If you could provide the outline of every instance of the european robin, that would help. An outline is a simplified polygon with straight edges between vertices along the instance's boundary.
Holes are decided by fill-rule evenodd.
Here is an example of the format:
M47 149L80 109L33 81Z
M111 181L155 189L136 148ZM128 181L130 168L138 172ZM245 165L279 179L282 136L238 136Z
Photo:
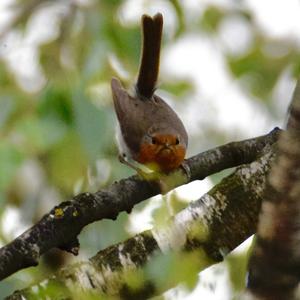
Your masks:
M161 41L163 24L163 17L159 12L153 18L147 15L143 15L141 20L143 37L141 58L138 76L136 84L132 93L126 91L123 87L118 79L113 78L111 84L114 106L119 123L119 133L117 137L120 151L120 160L138 171L141 171L141 164L146 166L151 170L161 172L167 174L180 166L184 160L188 143L188 135L182 122L172 108L158 95L154 94L159 70L159 62Z

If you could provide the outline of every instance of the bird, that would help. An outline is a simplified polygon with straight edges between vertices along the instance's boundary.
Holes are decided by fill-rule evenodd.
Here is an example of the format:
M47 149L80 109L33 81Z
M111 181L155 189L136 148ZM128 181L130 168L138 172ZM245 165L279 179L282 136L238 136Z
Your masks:
M158 13L152 17L145 14L141 17L142 37L142 46L139 70L136 83L131 91L126 90L118 78L112 78L111 83L112 96L115 110L118 121L117 140L120 153L119 156L120 161L135 169L138 173L157 172L168 174L182 165L185 157L188 144L188 135L184 125L174 110L159 96L155 93L159 70L161 41L162 37L163 21L162 13Z

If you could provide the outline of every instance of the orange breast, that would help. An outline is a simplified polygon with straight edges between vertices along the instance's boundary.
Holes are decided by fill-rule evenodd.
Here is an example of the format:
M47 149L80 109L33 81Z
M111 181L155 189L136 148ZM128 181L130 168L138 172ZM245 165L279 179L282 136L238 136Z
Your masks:
M184 159L186 151L185 147L182 145L172 145L167 147L163 145L157 144L150 144L142 144L140 148L139 157L138 155L137 161L148 166L152 169L157 169L166 173L171 171L179 167Z

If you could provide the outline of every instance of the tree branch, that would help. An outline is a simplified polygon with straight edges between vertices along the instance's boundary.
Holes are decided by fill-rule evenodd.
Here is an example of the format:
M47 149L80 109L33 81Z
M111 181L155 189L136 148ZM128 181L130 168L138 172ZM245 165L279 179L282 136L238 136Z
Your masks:
M106 189L101 190L95 193L86 193L80 194L74 197L69 201L64 202L55 207L36 224L10 243L0 249L0 280L24 268L37 265L41 255L55 247L77 254L79 249L79 243L77 237L83 227L95 221L103 219L116 219L119 213L123 211L130 212L134 205L159 193L159 187L156 183L142 180L137 176L133 176L116 182ZM280 130L276 128L268 134L260 137L243 141L230 143L195 156L187 160L186 164L190 170L191 174L189 181L181 169L177 171L181 174L180 180L176 182L176 186L181 185L193 180L202 179L212 174L225 169L253 161L261 150L267 145L273 144L278 138Z
M257 240L252 257L250 261L249 284L248 294L244 299L262 299L266 300L277 299L300 299L299 291L300 273L299 239L300 235L300 225L299 221L300 215L300 81L299 79L293 97L287 129L281 136L278 143L278 156L271 170L262 207L262 211L259 224Z
M70 266L61 271L56 277L21 291L16 292L6 299L29 299L33 296L38 297L42 292L47 295L47 288L54 285L59 287L53 297L58 300L70 298L80 295L80 290L86 293L93 291L95 297L103 294L123 299L146 299L154 295L160 294L186 278L177 276L167 280L157 280L158 274L154 275L140 266L151 265L159 255L165 256L171 253L176 255L177 260L183 259L182 255L195 254L195 265L189 273L194 272L195 274L212 264L220 261L233 249L255 232L267 173L274 156L273 148L266 146L261 157L250 164L241 166L231 175L224 179L206 194L176 215L163 226L146 231L133 237L122 243L117 244L101 251L87 262L84 262ZM158 273L163 271L159 268Z

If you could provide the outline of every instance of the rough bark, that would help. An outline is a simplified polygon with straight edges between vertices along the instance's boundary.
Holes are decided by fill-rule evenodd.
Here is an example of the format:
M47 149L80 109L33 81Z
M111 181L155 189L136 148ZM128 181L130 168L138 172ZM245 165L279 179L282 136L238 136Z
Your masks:
M6 299L31 299L30 297L39 297L50 286L59 287L53 297L58 300L63 299L72 299L84 291L98 296L103 295L125 299L144 299L159 294L172 287L164 282L158 281L147 273L142 266L149 266L158 255L167 255L175 252L180 260L181 254L196 253L194 272L197 273L212 264L220 261L233 249L255 232L267 173L274 156L274 147L267 146L260 158L249 164L238 167L234 173L224 179L206 194L170 219L165 226L159 227L139 234L122 243L117 244L102 250L88 261L70 266L61 271L56 277L46 280L34 286L15 293ZM141 279L138 285L132 285L132 275ZM179 283L175 279L171 282L174 286Z
M298 81L294 94L290 110L290 114L287 129L281 136L278 143L278 156L273 166L269 177L261 213L256 244L254 250L253 255L250 261L250 268L248 290L248 294L244 299L285 300L300 299L299 289L300 275L300 225L299 221L300 217L300 81Z

